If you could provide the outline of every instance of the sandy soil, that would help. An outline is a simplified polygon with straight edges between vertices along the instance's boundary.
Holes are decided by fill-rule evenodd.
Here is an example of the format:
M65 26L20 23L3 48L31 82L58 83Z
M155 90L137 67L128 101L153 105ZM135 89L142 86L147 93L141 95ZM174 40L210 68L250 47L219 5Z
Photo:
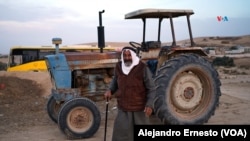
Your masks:
M45 141L66 141L67 139L63 133L61 133L57 126L48 116L46 110L46 104L48 96L50 93L51 85L50 78L47 72L27 72L23 73L19 72L11 72L0 71L0 140L4 141L8 140L13 141L24 141L28 140ZM221 88L222 94L219 106L215 113L206 124L250 124L250 74L249 69L241 69L237 66L234 68L230 68L231 72L230 74L226 74L228 68L217 68L220 75L222 84ZM90 138L81 140L92 141L98 141L103 140L104 136L105 106L105 101L101 102L96 102L101 112L102 120L100 128L94 136ZM116 105L115 99L111 99L109 106L108 124L107 133L107 140L111 139L114 117L115 119L116 111L114 108ZM241 60L237 60L240 65L248 64L249 58L244 60L245 64ZM242 71L246 72L242 76ZM3 83L6 86L2 86Z

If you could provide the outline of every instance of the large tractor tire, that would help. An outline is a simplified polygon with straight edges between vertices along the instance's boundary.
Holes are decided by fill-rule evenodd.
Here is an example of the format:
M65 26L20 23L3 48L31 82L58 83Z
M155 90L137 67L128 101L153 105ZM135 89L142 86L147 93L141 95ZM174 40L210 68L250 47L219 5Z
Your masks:
M58 115L59 111L63 104L63 102L58 102L60 103L56 102L56 101L53 96L54 95L51 95L48 100L47 103L47 112L51 120L55 122L56 123L57 123Z
M65 102L65 103L60 110L58 117L58 125L61 131L66 135L68 139L76 139L87 138L92 136L96 133L99 128L101 120L101 116L99 111L95 103L89 99L87 98L75 98Z
M156 88L155 111L156 116L158 116L164 124L186 125L191 124L203 124L207 122L212 115L214 115L216 108L219 104L219 99L221 95L220 87L221 83L219 79L217 71L213 67L209 61L202 57L195 54L184 54L172 59L167 61L158 69L154 80L156 84Z

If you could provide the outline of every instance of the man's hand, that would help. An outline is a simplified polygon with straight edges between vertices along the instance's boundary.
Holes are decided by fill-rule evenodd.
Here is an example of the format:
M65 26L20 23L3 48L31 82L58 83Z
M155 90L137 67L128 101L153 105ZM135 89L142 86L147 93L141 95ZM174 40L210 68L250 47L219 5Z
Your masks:
M106 99L110 100L112 97L112 95L110 90L107 90L104 95L105 100L108 100Z
M145 107L144 111L147 118L148 117L152 114L153 111L152 108L148 107Z

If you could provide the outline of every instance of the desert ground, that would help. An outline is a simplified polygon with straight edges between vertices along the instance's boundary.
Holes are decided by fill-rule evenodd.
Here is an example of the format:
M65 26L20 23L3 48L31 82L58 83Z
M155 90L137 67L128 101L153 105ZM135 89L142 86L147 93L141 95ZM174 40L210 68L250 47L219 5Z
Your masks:
M66 141L67 139L57 126L48 116L46 109L46 104L51 87L50 77L48 72L12 72L0 71L0 82L1 86L0 91L0 140L3 141L9 140L10 141L24 141L28 140L45 141ZM235 58L234 61L237 66L229 68L220 67L216 68L219 73L221 82L222 83L221 88L222 95L220 99L219 106L215 112L215 113L206 124L221 124L225 125L234 124L246 124L250 125L250 71L250 64L249 62L250 58ZM99 141L104 139L105 104L105 102L96 102L101 112L102 119L100 128L95 135L90 138L82 139L88 141ZM109 104L108 124L107 131L107 140L111 139L113 123L116 113L115 107L116 103L115 99L112 99ZM241 67L243 66L249 66L247 67Z

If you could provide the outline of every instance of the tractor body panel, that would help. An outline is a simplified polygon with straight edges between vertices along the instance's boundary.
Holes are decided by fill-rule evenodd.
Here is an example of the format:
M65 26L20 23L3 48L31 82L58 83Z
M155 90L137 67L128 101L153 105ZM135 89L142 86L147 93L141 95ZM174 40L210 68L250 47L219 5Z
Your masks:
M59 53L55 55L50 55L46 56L46 62L52 78L53 78L55 86L57 89L66 88L71 88L71 69L70 69L66 58L64 54Z

